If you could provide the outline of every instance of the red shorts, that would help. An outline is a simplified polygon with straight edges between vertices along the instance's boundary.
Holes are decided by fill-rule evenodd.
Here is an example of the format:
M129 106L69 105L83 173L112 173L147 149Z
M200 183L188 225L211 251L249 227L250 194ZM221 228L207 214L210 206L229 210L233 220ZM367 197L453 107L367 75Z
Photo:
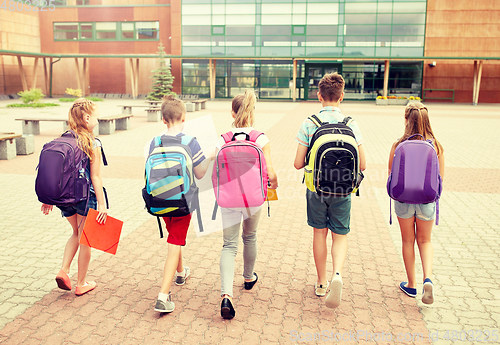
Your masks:
M176 245L185 246L187 233L190 223L191 218L191 214L181 217L162 217L166 225L168 233L167 243Z

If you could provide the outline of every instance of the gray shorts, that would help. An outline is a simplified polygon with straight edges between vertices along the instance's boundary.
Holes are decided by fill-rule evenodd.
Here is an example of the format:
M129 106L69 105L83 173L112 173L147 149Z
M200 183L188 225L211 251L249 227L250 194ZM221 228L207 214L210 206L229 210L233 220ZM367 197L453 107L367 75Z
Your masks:
M428 221L435 219L436 211L436 202L431 203L421 204L410 204L404 203L394 200L395 210L396 215L400 218L406 219L414 217L418 218L419 220Z
M321 196L307 189L306 191L307 203L307 221L309 226L319 229L328 228L336 234L342 235L346 235L350 230L351 195L344 197Z

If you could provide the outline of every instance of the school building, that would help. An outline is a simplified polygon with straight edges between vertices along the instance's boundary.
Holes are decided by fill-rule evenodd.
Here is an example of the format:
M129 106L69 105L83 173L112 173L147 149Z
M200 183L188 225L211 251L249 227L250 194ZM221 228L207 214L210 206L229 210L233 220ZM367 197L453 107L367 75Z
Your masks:
M161 42L171 62L175 93L196 94L204 98L230 98L246 89L255 89L261 99L315 100L319 81L324 73L337 71L344 76L346 83L346 100L374 100L378 95L419 96L428 101L450 101L470 103L499 103L500 94L500 1L491 0L29 0L18 1L4 1L0 9L0 95L9 95L34 87L41 88L46 95L62 95L67 88L80 88L87 94L113 94L137 96L147 94L151 88L151 71L158 66L157 53Z

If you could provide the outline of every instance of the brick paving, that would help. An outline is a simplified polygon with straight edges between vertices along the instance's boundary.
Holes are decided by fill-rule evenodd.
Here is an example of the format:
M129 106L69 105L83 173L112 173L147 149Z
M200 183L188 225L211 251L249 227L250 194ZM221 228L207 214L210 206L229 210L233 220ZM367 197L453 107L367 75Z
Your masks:
M64 246L70 233L68 223L55 212L43 217L33 189L38 155L43 144L61 133L59 124L41 124L42 135L35 137L36 154L0 162L0 344L285 344L297 342L325 343L335 341L335 332L343 336L342 343L427 344L431 333L437 344L461 343L474 344L489 331L497 331L500 320L500 296L495 279L499 276L499 242L500 216L495 212L500 204L500 175L499 142L496 138L500 120L497 105L481 106L428 104L433 129L445 148L446 162L445 187L440 206L440 225L433 228L435 304L428 306L401 293L397 284L406 278L401 255L401 241L397 222L389 226L389 200L385 191L388 153L392 143L403 131L403 107L377 107L370 103L345 103L340 107L359 122L365 139L368 167L359 198L353 198L348 255L343 275L344 288L341 306L334 310L324 307L323 299L314 295L315 269L312 254L312 232L305 220L305 188L301 183L302 175L292 167L296 146L294 137L302 120L319 109L318 102L258 102L255 126L270 136L273 160L279 177L279 200L271 203L271 217L262 216L259 228L256 271L261 279L250 292L243 289L241 244L236 260L234 304L237 317L228 321L220 318L219 258L222 241L220 230L198 238L194 225L188 234L188 243L184 250L184 260L193 273L184 286L171 286L176 309L173 313L162 315L153 311L166 257L166 241L159 238L156 220L145 212L140 192L143 185L143 146L150 138L165 129L161 123L147 123L144 111L134 112L132 129L101 137L110 165L103 169L104 183L110 194L111 214L125 222L116 257L94 250L88 276L99 284L95 290L81 297L57 288L54 278L60 266ZM197 132L203 147L211 147L210 139L230 128L230 101L208 102L206 110L188 114L186 128ZM14 119L20 113L4 107L10 101L1 101L0 124L3 131L22 131ZM100 105L102 115L118 114L121 101L107 100ZM201 210L210 231L218 230L216 223L208 224L213 203L206 201ZM204 190L202 200L210 199L208 175L200 184ZM460 341L460 331L475 331L473 341ZM57 109L44 109L44 113L61 115L67 112L67 105ZM76 281L76 262L71 269L72 281ZM417 277L422 275L417 264ZM143 101L127 100L139 104Z

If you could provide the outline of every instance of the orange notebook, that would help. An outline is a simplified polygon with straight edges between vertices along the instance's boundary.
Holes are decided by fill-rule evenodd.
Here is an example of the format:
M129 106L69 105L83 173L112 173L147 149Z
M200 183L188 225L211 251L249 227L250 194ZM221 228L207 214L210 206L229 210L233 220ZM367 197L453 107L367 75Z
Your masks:
M93 248L98 249L111 254L116 254L117 248L121 233L123 222L108 215L105 224L98 223L96 219L98 214L97 210L91 209L89 210L80 240L80 244L83 244Z
M278 200L278 198L277 194L276 189L274 189L268 188L267 200L272 201Z

